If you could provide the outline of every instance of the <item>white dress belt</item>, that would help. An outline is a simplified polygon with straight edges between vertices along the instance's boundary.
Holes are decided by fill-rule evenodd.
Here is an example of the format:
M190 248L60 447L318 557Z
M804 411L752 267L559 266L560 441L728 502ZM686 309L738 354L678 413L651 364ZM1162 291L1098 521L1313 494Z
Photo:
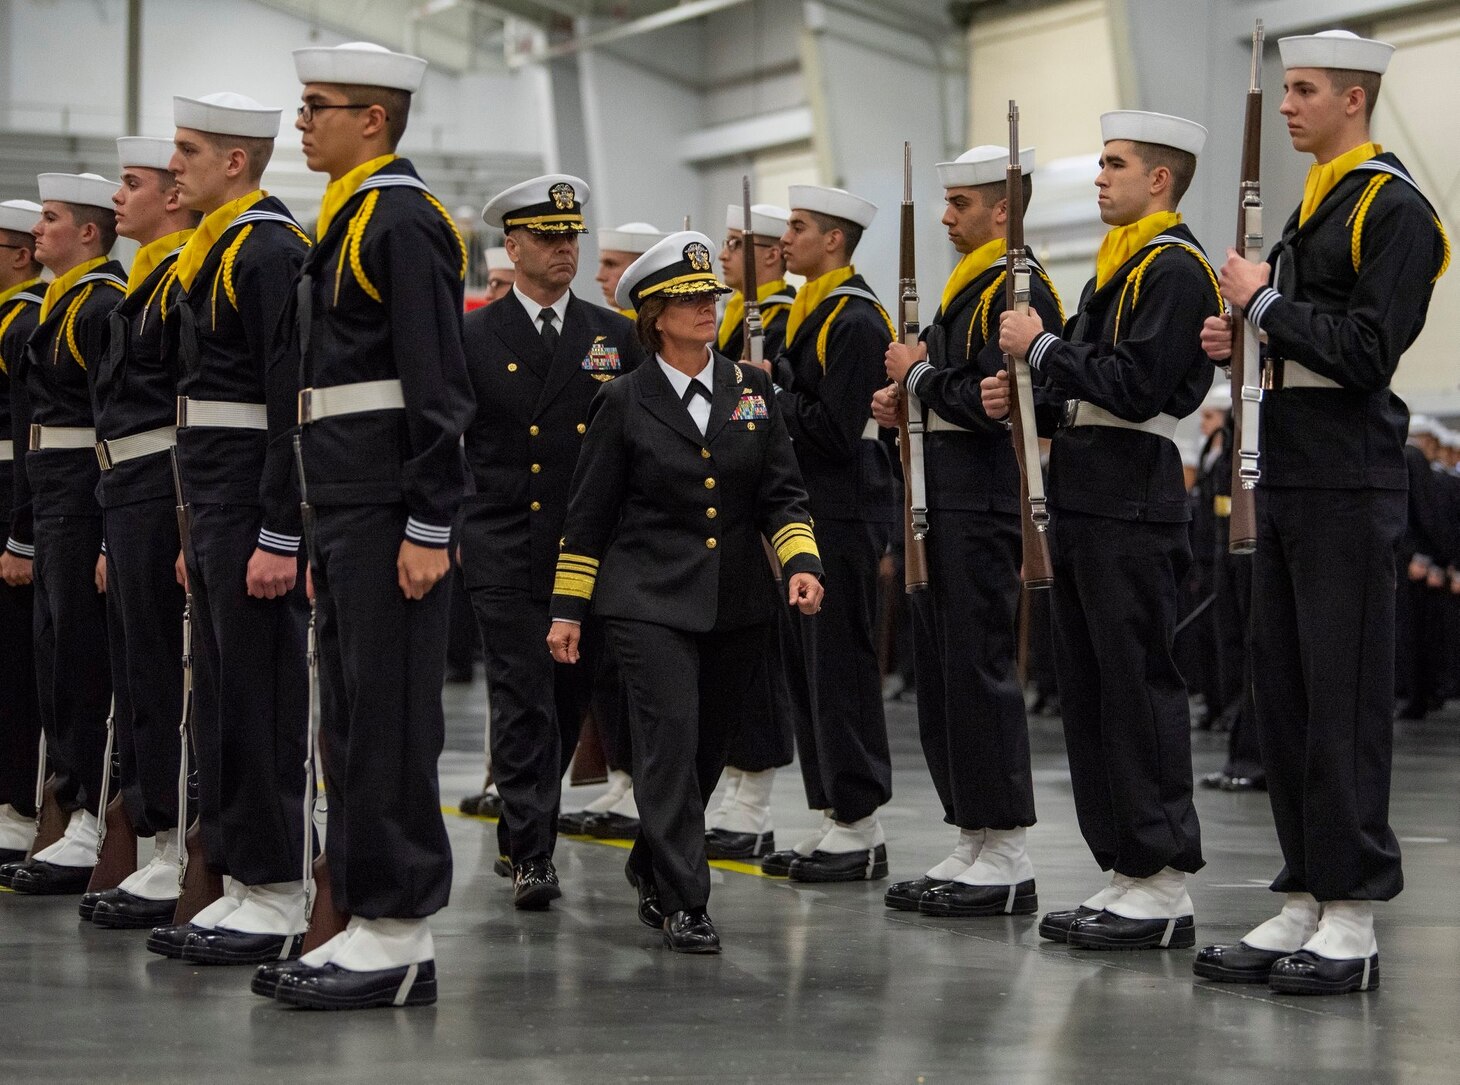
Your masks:
M30 428L29 443L29 451L92 449L97 443L94 428L45 426L33 423Z
M927 414L924 424L924 431L928 433L943 432L958 432L969 433L973 431L952 422L930 410Z
M1282 388L1314 388L1337 389L1342 387L1338 382L1322 376L1293 360L1283 360L1282 365Z
M268 430L266 405L261 403L198 400L180 396L177 401L177 426L258 430Z
M298 394L298 420L301 425L330 418L383 410L399 410L405 407L401 380L389 379L354 383L324 387L309 387L301 389Z
M1065 427L1099 426L1147 433L1173 440L1180 420L1174 416L1163 413L1142 422L1134 422L1121 418L1090 402L1078 400L1071 400L1066 403L1064 421Z
M0 444L0 462L14 462L14 451L13 442L9 439L4 439Z
M166 426L119 438L97 441L95 447L98 460L103 471L112 470L116 465L173 448L176 443L176 426Z

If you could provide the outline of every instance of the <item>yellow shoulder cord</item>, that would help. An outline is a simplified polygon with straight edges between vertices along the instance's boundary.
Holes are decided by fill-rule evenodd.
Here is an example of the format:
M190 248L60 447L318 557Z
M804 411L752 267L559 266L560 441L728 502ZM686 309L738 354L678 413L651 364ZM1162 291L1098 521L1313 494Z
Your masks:
M1206 272L1213 289L1219 310L1223 309L1225 305L1213 270L1203 255L1193 247L1180 243L1156 246L1141 262L1128 278L1123 286L1117 308L1115 326L1112 343L1119 341L1121 316L1125 308L1126 295L1130 294L1132 309L1138 303L1142 280L1146 270L1159 254L1169 248L1178 247L1185 249L1195 257Z
M831 325L850 299L848 296L843 296L819 330L816 344L817 358L824 373L826 367L826 348ZM888 314L880 304L874 303L875 308L886 324L894 341L898 338L896 327Z
M448 225L457 243L461 253L461 260L459 276L463 281L466 277L468 260L466 244L453 217L449 214L441 203L429 192L422 190L422 194L429 203L437 210Z
M23 310L26 302L22 301L14 305L9 312L0 317L0 342L3 338L10 326ZM4 361L3 357L0 357L0 373L8 374L8 367Z
M63 337L72 355L83 370L87 368L86 362L75 339L75 323L78 311L95 289L95 282L87 285L78 297L71 303L63 320L63 335L56 338L52 361L59 362L59 348Z
M248 224L243 227L224 253L214 280L210 298L212 328L216 330L217 324L216 304L219 286L221 282L228 300L237 312L236 293L233 280L233 268L242 245L253 229L253 224Z
M1346 223L1352 226L1350 249L1351 263L1356 273L1360 268L1361 264L1362 231L1369 209L1380 190L1394 175L1386 173L1377 173L1366 185ZM1439 269L1430 281L1434 283L1444 274L1450 264L1451 250L1448 236L1439 218L1433 218L1434 223L1439 233L1442 247L1442 261Z
M990 310L993 299L1005 280L1007 272L1001 271L982 294L976 307L974 317L970 322L965 348L965 359L971 356L973 331L975 326L980 328L983 339L987 342L990 330Z
M158 302L159 318L165 322L167 315L167 303L168 289L175 280L177 273L176 269L177 265L175 260L169 267L162 277L145 304L139 322L139 330L145 328L147 315L151 310L154 302Z

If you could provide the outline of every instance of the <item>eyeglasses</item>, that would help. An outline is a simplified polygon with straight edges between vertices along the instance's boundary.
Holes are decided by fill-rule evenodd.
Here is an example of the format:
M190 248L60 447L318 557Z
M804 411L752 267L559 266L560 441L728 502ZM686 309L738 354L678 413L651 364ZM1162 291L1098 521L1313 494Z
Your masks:
M370 104L315 104L307 103L300 106L296 111L297 118L307 124L311 123L318 112L337 109L355 110L371 108Z
M723 242L724 249L728 252L733 254L741 250L743 243L743 239L738 237L727 237ZM779 242L772 242L754 241L753 244L755 248L780 248Z

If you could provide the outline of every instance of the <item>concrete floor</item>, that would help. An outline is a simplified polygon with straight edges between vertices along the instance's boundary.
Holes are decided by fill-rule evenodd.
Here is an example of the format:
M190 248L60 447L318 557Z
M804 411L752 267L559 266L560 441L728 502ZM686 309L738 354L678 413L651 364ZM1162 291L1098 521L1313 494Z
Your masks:
M1379 913L1383 988L1369 995L1309 1000L1273 997L1265 989L1193 983L1190 951L1103 955L1043 943L1035 918L937 921L883 908L883 883L804 887L731 869L715 870L711 908L727 949L718 959L669 954L637 921L616 846L565 839L557 854L566 896L545 914L514 913L505 881L490 873L495 835L483 820L448 817L457 866L452 906L434 922L442 1000L430 1009L321 1015L287 1010L248 993L247 970L199 969L146 953L141 932L104 932L76 920L74 899L31 899L0 893L0 1082L198 1082L267 1081L592 1083L623 1082L1112 1082L1455 1083L1460 1080L1460 923L1454 903L1460 883L1460 712L1400 727L1392 817L1405 847L1407 890ZM1265 796L1198 792L1209 866L1193 880L1199 942L1235 939L1274 907L1265 885L1279 865ZM1043 909L1073 905L1102 882L1076 831L1058 721L1033 720L1040 824L1030 834ZM948 852L952 832L937 821L910 705L889 705L897 794L884 813L894 878L914 876ZM448 688L449 748L442 762L443 799L450 804L480 783L482 682ZM794 771L776 784L776 820L786 842L810 826ZM1224 737L1198 734L1197 772L1221 767ZM567 797L575 808L598 789Z

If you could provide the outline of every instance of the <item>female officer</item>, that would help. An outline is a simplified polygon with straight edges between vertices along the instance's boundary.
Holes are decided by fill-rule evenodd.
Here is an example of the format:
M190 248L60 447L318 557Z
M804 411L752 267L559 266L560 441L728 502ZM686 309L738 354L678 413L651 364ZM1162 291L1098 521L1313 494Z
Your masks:
M617 289L618 306L637 310L638 334L655 360L604 386L593 403L583 452L578 461L555 579L549 649L559 662L577 661L579 625L590 608L602 619L628 695L641 827L625 871L639 892L641 921L662 928L667 946L679 952L718 953L719 937L705 909L711 884L705 850L704 807L723 768L725 751L743 702L757 695L766 629L776 606L762 535L773 544L789 585L789 603L810 615L820 609L822 568L810 523L807 499L768 376L757 368L730 361L709 348L717 333L715 295L729 291L712 273L710 241L702 234L686 231L667 236L628 267Z

